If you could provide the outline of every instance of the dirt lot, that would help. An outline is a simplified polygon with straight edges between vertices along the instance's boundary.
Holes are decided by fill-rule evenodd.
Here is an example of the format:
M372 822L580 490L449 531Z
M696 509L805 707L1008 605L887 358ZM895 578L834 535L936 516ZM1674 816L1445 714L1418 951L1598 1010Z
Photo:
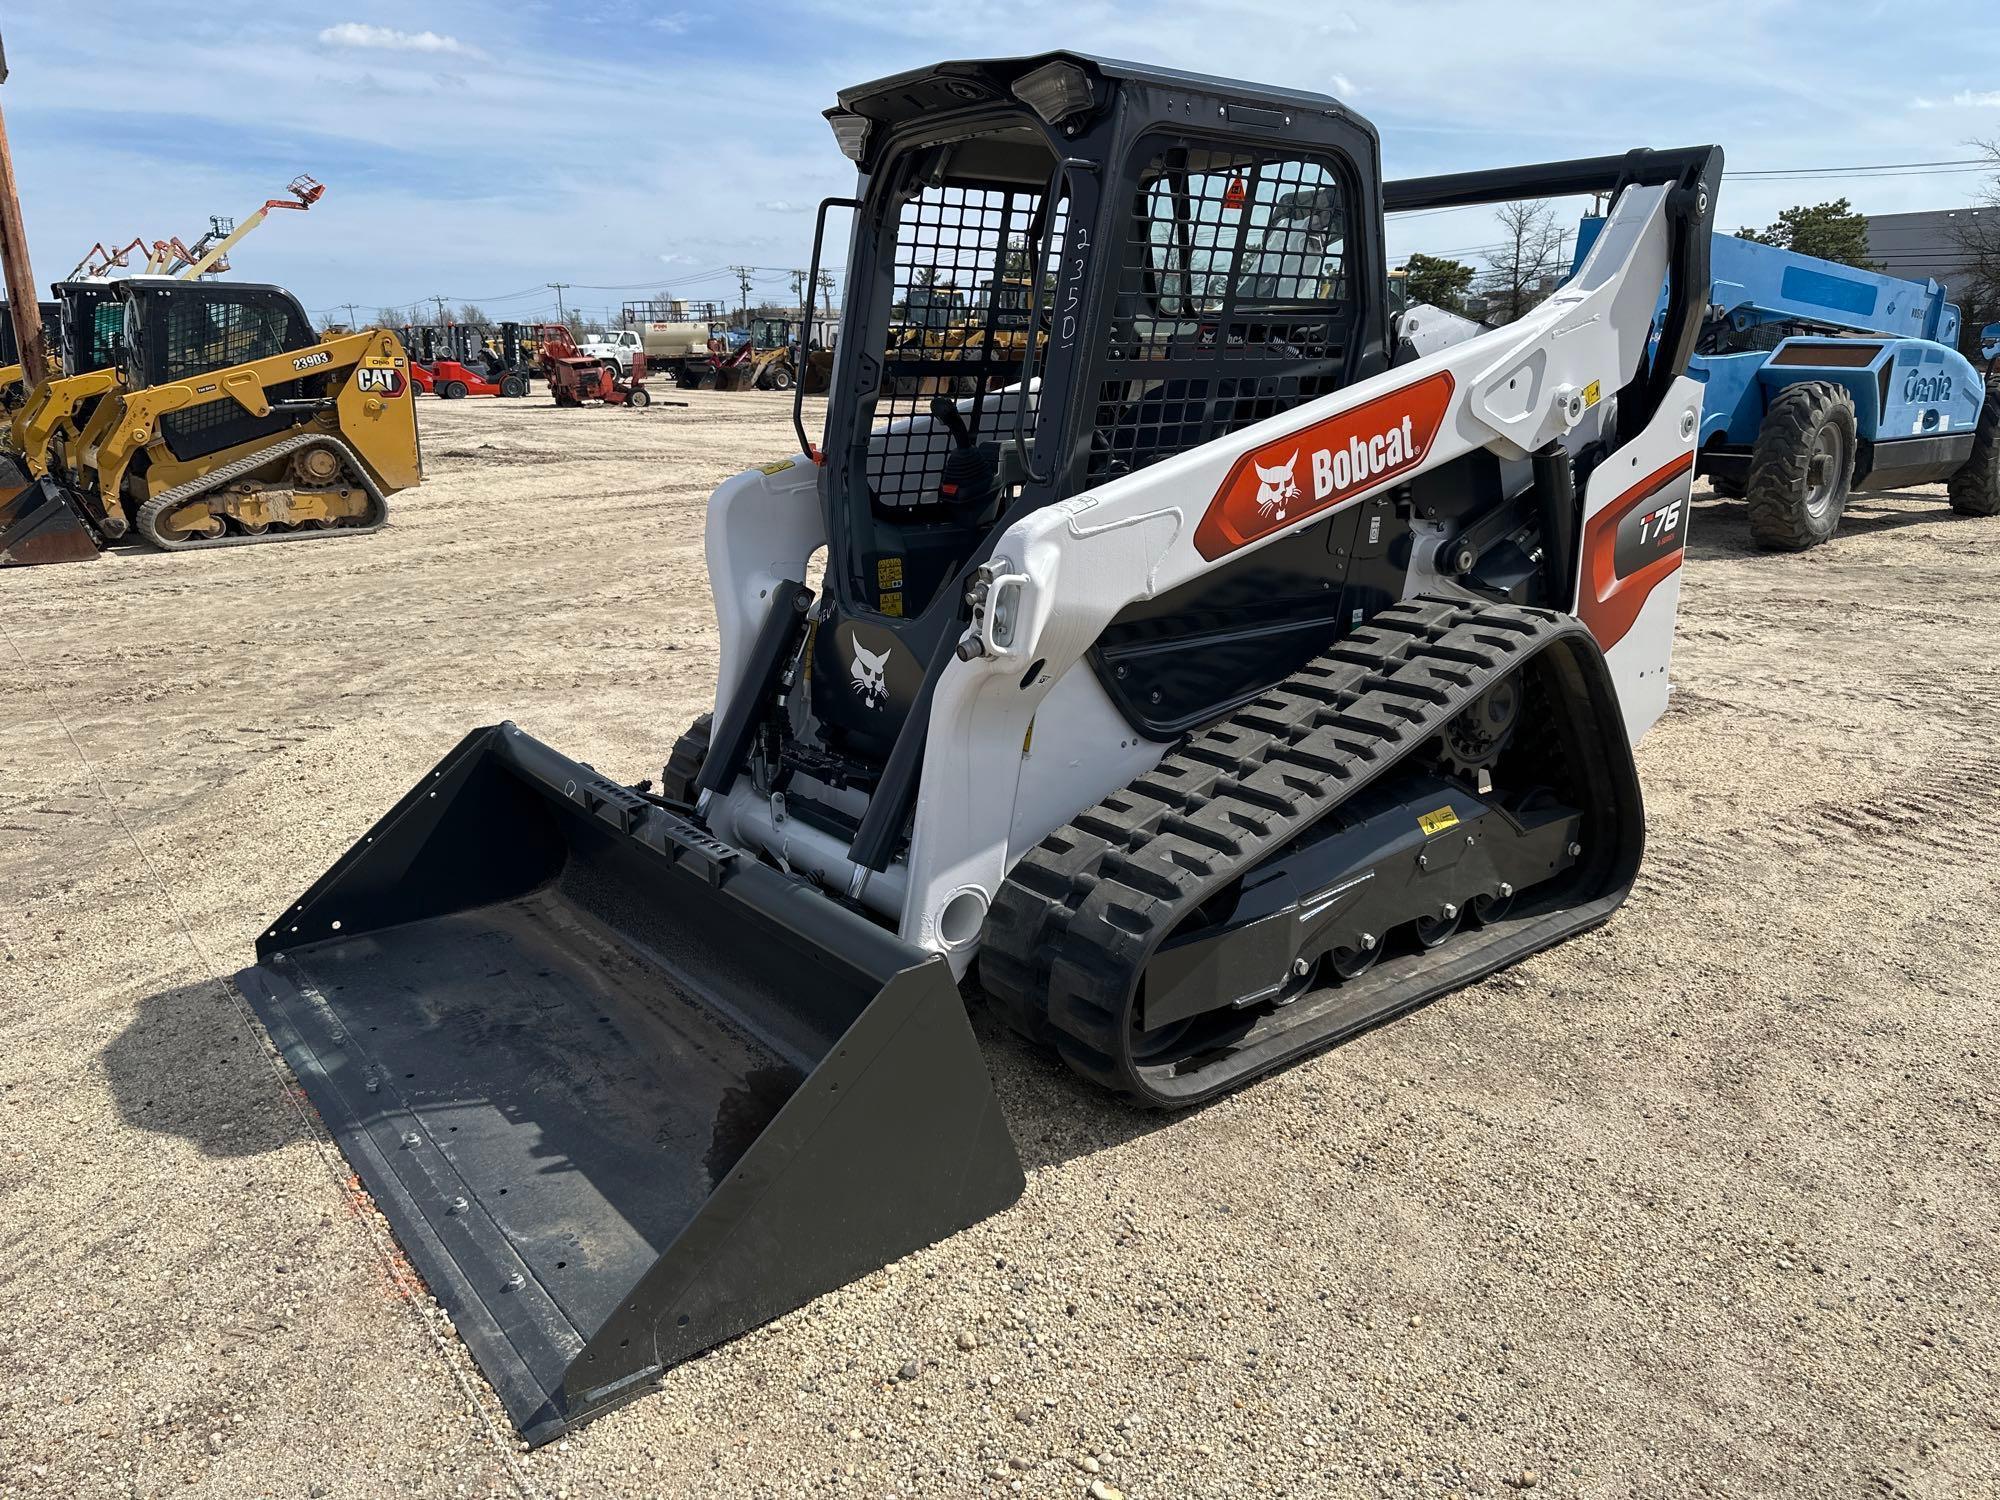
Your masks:
M672 736L706 703L716 659L699 542L706 492L729 471L790 451L787 401L698 393L690 410L557 412L540 402L424 405L429 481L376 537L174 557L133 550L0 583L0 1496L1013 1496L1126 1496L1827 1495L1936 1500L2000 1492L2000 1202L1994 1157L2000 735L2000 522L1955 518L1934 493L1858 501L1836 543L1801 558L1750 553L1740 504L1697 506L1672 713L1641 749L1652 841L1638 893L1609 927L1189 1117L1139 1118L976 1019L1030 1177L1019 1207L669 1374L660 1392L547 1449L526 1455L228 985L262 920L301 891L469 727L505 717L623 779L655 773Z

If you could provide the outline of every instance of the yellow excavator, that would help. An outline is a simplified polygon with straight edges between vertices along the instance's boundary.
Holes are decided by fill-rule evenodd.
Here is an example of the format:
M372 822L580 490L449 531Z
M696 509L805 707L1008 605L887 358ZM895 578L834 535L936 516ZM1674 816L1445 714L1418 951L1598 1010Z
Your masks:
M32 401L15 427L39 472L0 507L0 567L90 559L106 544L134 531L163 550L186 550L377 529L386 520L388 496L421 482L421 466L407 356L393 332L376 329L318 339L297 299L278 286L132 278L106 285L117 326L115 366L82 377L94 403L83 422ZM66 346L85 324L81 304L64 322ZM109 320L101 307L90 310L88 326L93 339ZM42 384L77 389L75 376Z

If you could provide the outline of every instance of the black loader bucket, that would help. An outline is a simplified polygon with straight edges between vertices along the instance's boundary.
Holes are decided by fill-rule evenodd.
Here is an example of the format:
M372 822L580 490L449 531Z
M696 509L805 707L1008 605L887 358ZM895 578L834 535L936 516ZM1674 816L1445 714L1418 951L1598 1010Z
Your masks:
M259 962L236 979L527 1440L536 1444L645 1391L662 1370L1009 1205L1023 1190L1022 1172L948 966L806 885L714 840L701 828L504 724L474 731L258 940Z
M47 477L28 479L15 458L8 464L0 467L0 483L17 485L0 503L0 567L91 560L100 550L96 533L57 481Z

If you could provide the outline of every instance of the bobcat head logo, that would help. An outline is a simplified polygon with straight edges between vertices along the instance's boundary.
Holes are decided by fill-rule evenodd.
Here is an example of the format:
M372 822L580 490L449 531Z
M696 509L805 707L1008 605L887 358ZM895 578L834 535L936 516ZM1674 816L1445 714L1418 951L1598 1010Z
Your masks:
M1254 464L1260 483L1256 501L1261 514L1267 518L1285 519L1287 505L1300 496L1300 490L1293 476L1298 456L1296 451L1282 467L1268 467Z
M850 670L850 687L870 709L882 708L887 696L885 670L890 653L887 647L879 653L870 653L857 639L852 642L852 660Z

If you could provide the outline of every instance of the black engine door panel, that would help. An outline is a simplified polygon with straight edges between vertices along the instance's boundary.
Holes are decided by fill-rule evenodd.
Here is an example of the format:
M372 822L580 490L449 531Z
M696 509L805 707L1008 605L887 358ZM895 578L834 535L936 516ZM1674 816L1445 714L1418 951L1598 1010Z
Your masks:
M1394 544L1405 532L1387 495L1336 510L1323 522L1210 571L1175 590L1128 608L1107 627L1088 658L1099 679L1125 719L1147 738L1169 741L1227 712L1294 672L1350 628L1400 598L1408 551Z

